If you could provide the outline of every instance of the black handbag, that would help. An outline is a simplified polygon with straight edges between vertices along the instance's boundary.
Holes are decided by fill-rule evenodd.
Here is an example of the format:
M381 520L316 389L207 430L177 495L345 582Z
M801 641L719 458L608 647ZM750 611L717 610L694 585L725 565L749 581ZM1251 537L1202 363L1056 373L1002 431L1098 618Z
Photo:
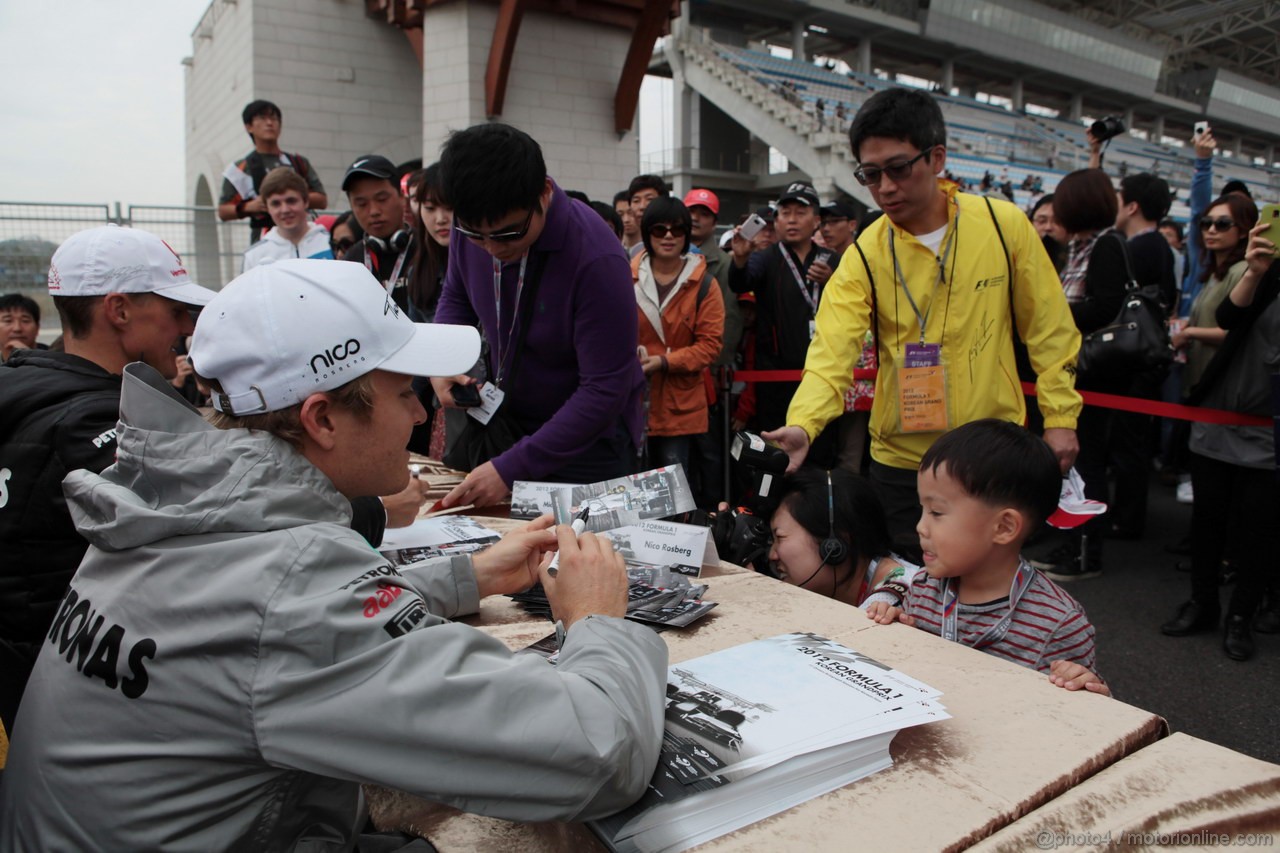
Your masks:
M510 412L509 403L504 403L485 424L469 416L465 418L466 424L456 436L447 436L445 451L442 455L442 461L451 468L469 472L508 450L528 433ZM510 373L505 377L505 384L511 388L520 363L520 353L532 313L531 309L522 320L517 314L518 328L515 343L510 355L512 362ZM534 305L545 259L542 254L531 254L526 285L528 296L524 303ZM490 376L496 376L497 370L490 370Z
M1124 239L1115 235L1120 242L1125 263L1127 279L1123 304L1115 320L1083 337L1077 359L1077 379L1090 380L1111 379L1153 369L1164 369L1172 362L1174 353L1168 334L1159 300L1159 289L1156 285L1139 286L1134 277Z

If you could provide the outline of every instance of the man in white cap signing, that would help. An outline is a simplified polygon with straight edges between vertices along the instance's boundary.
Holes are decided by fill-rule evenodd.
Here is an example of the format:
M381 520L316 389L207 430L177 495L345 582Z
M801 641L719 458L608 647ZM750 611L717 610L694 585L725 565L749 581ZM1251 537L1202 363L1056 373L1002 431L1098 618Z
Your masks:
M350 496L396 490L408 479L406 443L425 414L410 384L413 375L455 375L475 363L481 344L474 328L410 322L362 265L289 259L250 271L230 284L204 309L190 354L194 369L214 390L215 426L201 419L154 371L137 364L125 368L117 464L100 475L80 471L67 478L67 496L79 528L92 544L48 635L27 692L0 789L0 849L347 850L363 819L360 782L380 784L478 813L518 820L584 819L614 812L640 796L656 764L661 738L667 656L664 643L649 628L624 621L627 582L621 558L595 537L541 520L510 534L486 551L394 568L348 527ZM512 656L501 642L449 618L476 611L480 597L524 589L540 579L566 632L556 668L534 656ZM559 547L559 572L549 577L543 552Z
M122 368L131 361L143 361L169 379L177 373L175 346L193 330L192 310L212 300L214 292L192 283L178 255L159 237L138 229L104 226L76 233L54 252L47 283L62 324L64 352L31 349L17 352L0 369L0 549L5 567L0 573L0 720L10 733L25 684L58 605L88 545L75 531L63 497L62 480L69 471L81 468L98 473L114 461Z

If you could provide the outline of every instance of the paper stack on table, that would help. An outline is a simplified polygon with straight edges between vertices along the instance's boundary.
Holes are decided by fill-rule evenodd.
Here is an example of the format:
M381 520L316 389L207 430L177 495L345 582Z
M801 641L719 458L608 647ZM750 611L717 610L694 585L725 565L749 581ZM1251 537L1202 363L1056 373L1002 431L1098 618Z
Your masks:
M420 518L408 527L387 529L378 550L396 567L439 557L474 552L487 547L500 539L498 533L482 525L474 519L466 516L443 516L429 519Z
M814 634L792 633L744 644L669 667L664 740L658 767L644 796L633 807L588 825L612 850L674 853L718 837L891 766L889 744L901 728L949 719L933 688L842 645Z

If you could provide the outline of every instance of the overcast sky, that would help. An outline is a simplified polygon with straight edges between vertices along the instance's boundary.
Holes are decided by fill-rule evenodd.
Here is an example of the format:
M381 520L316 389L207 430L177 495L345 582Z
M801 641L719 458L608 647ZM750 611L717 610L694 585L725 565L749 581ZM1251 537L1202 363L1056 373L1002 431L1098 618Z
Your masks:
M210 0L45 0L39 3L0 0L0 77L5 83L0 120L0 201L150 204L184 204L183 58L191 53L191 35ZM657 117L642 134L641 152L670 147L668 123ZM670 96L651 84L645 87L643 112L650 114L669 107Z
M37 3L0 0L0 76L5 82L0 130L0 200L154 204L184 203L183 72L181 59L191 53L190 36L210 0L47 0Z

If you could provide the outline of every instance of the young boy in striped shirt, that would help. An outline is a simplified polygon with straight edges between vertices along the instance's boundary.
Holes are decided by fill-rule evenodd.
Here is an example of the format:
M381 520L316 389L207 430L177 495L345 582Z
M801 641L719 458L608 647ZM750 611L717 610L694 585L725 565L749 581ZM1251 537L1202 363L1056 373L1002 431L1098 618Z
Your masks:
M922 512L918 527L925 566L911 580L900 608L878 601L867 608L868 615L882 624L894 619L1047 674L1055 685L1111 695L1107 686L1095 672L1094 630L1081 606L1071 596L1020 557L1021 546L1057 507L1062 478L1053 452L1043 440L1017 425L994 418L969 423L944 435L923 456L917 480Z

